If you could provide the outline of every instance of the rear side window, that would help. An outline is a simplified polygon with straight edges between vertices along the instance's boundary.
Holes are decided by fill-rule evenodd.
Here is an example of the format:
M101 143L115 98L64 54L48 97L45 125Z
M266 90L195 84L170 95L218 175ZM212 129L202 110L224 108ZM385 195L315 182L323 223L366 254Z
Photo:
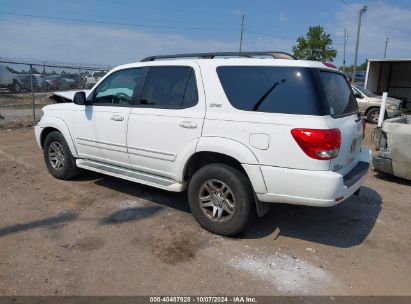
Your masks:
M168 108L176 108L189 107L195 105L198 99L196 82L193 69L189 67L179 67L169 66L167 67L150 67L146 79L140 100L140 104L147 107Z
M344 76L338 73L322 71L321 70L320 75L322 84L329 108L329 114L337 116L345 115L354 113L358 111L357 102L347 81Z
M217 72L221 83L228 99L232 106L238 109L248 111L310 115L324 115L323 107L320 96L318 96L313 73L309 68L287 67L247 66L222 66L217 68Z

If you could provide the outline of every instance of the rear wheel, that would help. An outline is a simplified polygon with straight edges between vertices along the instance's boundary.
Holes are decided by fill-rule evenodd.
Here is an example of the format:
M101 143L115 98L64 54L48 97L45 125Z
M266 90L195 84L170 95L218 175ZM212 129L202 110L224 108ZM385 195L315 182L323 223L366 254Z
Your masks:
M47 135L44 144L43 149L44 159L49 172L56 178L60 179L65 180L75 177L80 171L80 169L76 167L74 158L71 153L66 141L61 133L57 131L53 131Z
M229 166L222 164L210 164L199 169L193 176L189 184L188 191L189 204L194 217L202 227L214 233L227 236L235 235L241 232L247 225L252 216L252 211L254 200L251 184L246 176L238 170Z

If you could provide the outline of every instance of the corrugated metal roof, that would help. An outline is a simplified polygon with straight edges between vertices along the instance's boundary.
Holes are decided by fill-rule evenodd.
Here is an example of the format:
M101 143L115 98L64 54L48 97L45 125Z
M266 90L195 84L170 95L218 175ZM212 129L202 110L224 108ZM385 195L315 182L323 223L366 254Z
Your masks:
M380 59L367 59L367 61L372 62L398 62L403 61L407 62L411 61L411 58L382 58Z

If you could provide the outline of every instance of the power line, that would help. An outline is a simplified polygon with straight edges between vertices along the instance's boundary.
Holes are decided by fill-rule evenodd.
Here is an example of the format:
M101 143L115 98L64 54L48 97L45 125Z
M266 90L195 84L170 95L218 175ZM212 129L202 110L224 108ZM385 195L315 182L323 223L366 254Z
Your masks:
M248 32L249 33L261 35L265 36L269 36L283 39L291 39L295 40L296 38L297 37L286 36L282 36L268 33L262 32L251 30L244 30L244 32Z
M55 17L40 15L27 14L11 12L4 11L0 11L0 14L12 15L17 16L37 18L55 20L68 21L86 23L90 23L110 25L138 27L155 28L172 29L191 30L216 31L236 31L239 29L219 28L204 27L196 26L184 27L168 25L160 25L138 24L128 23L112 22L92 20L81 19L75 18Z
M357 9L355 8L345 0L340 0L341 2L352 9L357 11Z
M74 22L85 23L102 24L106 25L127 26L143 28L171 29L190 30L215 31L230 31L234 32L239 30L238 29L210 27L191 26L187 27L164 25L136 24L132 23L110 22L106 21L91 20L76 18L55 17L40 15L18 13L14 12L6 11L0 11L0 14L4 14L9 15L25 17L45 19L52 20L69 21ZM298 39L296 37L286 36L279 35L256 31L252 30L243 29L243 32L246 32L254 34L273 37L283 39L294 40ZM333 42L333 44L339 45L340 43Z
M198 30L213 31L236 31L239 29L221 28L197 27L199 26L183 27L176 26L160 25L137 24L129 23L111 22L103 21L91 20L75 18L55 17L41 15L27 14L11 12L4 11L0 11L0 14L4 14L17 16L37 18L54 20L69 21L85 23L90 23L110 25L126 26L139 27L160 28L171 29ZM243 31L255 34L280 38L285 39L291 39L295 40L297 38L288 36L283 36L267 33L257 31L249 30L244 29Z

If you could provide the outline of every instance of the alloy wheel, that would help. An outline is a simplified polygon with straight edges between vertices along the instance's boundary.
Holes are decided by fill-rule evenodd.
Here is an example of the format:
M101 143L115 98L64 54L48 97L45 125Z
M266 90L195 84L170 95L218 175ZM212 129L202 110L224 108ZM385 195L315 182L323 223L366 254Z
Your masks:
M225 222L229 220L233 215L236 207L236 202L233 194L230 188L223 182L219 180L215 179L210 179L203 183L200 188L198 198L200 207L203 213L211 220L217 222Z
M59 142L55 141L53 141L50 145L48 149L48 155L49 161L52 167L57 170L61 170L64 166L65 157L64 155L64 151L62 146Z

